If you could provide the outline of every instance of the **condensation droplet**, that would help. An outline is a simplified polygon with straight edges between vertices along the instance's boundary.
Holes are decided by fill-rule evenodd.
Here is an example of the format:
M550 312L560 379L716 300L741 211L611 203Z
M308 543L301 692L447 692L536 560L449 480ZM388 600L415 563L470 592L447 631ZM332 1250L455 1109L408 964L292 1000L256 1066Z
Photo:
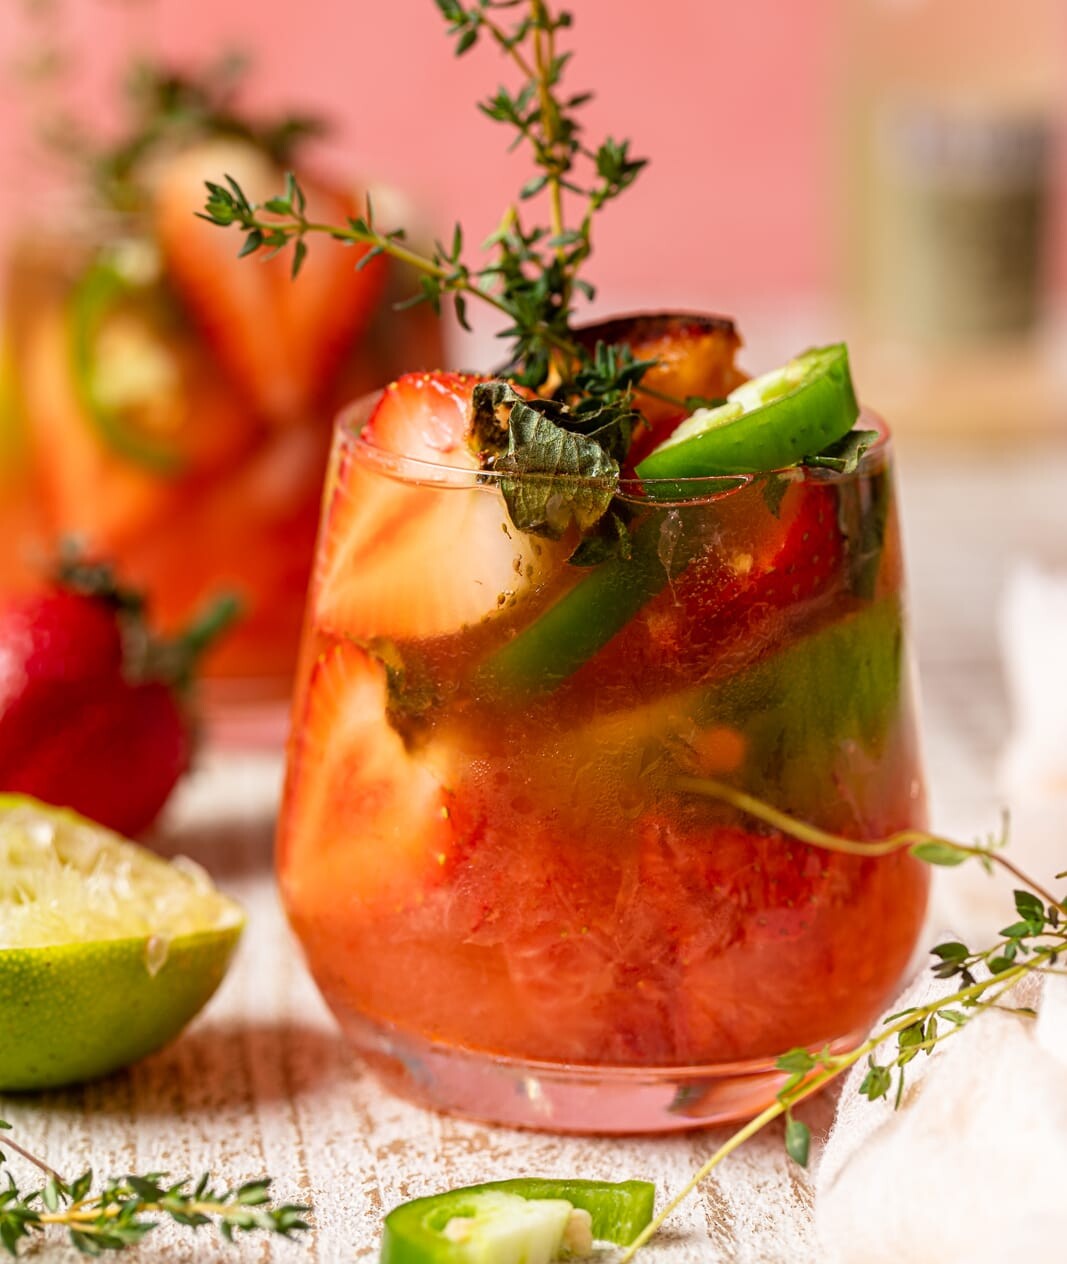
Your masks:
M162 969L166 962L169 955L169 940L159 935L151 935L146 942L144 952L144 962L146 969L150 976L155 977Z
M204 867L190 858L183 855L177 855L171 862L173 867L191 879L198 890L203 891L214 891L213 881Z

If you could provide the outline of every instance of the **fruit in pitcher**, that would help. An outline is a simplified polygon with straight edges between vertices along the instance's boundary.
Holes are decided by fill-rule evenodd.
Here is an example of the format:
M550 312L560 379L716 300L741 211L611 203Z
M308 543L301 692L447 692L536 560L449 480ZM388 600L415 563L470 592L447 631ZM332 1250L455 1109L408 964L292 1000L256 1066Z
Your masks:
M257 409L277 424L291 424L323 402L341 358L369 323L385 284L386 261L377 258L362 268L355 267L366 250L331 242L309 254L296 278L290 277L291 263L285 259L241 261L229 240L195 216L202 204L205 182L230 175L241 182L253 198L269 198L283 183L281 170L260 148L241 140L215 139L188 149L160 170L154 198L157 235L171 278L234 380ZM318 219L343 219L359 212L361 197L304 180L308 216Z

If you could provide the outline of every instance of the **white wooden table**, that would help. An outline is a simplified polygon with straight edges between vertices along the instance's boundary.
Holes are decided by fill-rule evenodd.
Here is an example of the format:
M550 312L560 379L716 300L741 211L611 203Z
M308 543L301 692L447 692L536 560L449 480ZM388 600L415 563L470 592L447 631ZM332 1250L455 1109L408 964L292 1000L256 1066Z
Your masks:
M209 1008L176 1044L126 1072L79 1090L0 1099L0 1114L67 1176L91 1164L100 1172L164 1168L182 1174L210 1168L227 1182L272 1173L278 1196L314 1205L315 1233L300 1245L249 1239L232 1248L166 1230L139 1249L136 1259L152 1260L374 1260L382 1213L408 1197L460 1184L524 1174L651 1178L667 1198L727 1133L711 1130L663 1139L565 1139L483 1127L429 1114L386 1096L341 1043L288 934L273 890L270 851L280 766L276 758L209 755L174 803L159 845L201 861L250 911L249 927L232 973ZM992 627L996 597L1011 556L1026 551L1067 568L1067 449L1045 447L1024 456L904 453L904 497L917 637L923 674L928 758L936 821L942 829L965 833L994 823L997 804L989 773L1006 724ZM816 1262L808 1180L783 1155L780 1132L773 1128L730 1160L680 1212L646 1255L651 1264ZM805 1108L816 1132L828 1125L833 1103L823 1100ZM77 1257L60 1247L48 1259Z

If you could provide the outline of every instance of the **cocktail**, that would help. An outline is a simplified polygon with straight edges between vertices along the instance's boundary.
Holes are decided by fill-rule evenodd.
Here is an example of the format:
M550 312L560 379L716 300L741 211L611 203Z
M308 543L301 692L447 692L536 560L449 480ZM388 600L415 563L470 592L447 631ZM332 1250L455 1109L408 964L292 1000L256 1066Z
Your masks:
M322 234L416 266L428 302L491 305L512 345L493 377L437 371L405 374L340 414L330 460L295 696L277 859L283 900L314 977L353 1043L397 1090L431 1106L503 1122L561 1130L658 1131L746 1115L763 1107L783 1081L776 1057L790 1049L854 1046L900 981L924 914L927 872L915 857L870 842L923 821L889 439L880 421L860 413L843 344L813 349L751 381L735 362L740 340L731 320L691 312L626 316L589 326L576 319L595 214L631 184L644 165L621 140L589 145L576 114L587 94L565 95L557 36L571 21L542 1L485 0L476 7L439 3L460 52L490 37L526 77L517 94L502 88L481 108L531 148L537 169L474 264L460 228L423 256L371 207L342 223L311 219L295 186L257 203L239 186L211 185L204 217L244 233L247 251L291 249L295 265ZM536 223L526 205L543 192L548 223Z
M299 159L300 128L243 118L220 88L159 71L141 84L128 136L94 156L91 175L80 175L70 209L34 225L12 252L6 275L6 345L0 471L6 541L0 583L8 590L38 582L60 540L74 537L89 554L114 560L123 580L146 590L161 624L177 628L212 595L224 589L239 595L244 617L207 663L218 699L228 708L284 704L292 676L330 436L329 415L345 399L380 384L404 367L440 360L438 325L428 312L392 312L404 279L390 260L353 267L362 253L334 244L317 251L293 284L287 259L241 264L233 245L196 217L205 179L226 170L255 193L282 183L285 165ZM363 193L305 177L309 210L327 216L345 216L362 204Z
M611 493L624 547L599 551L577 530L582 508L599 494L596 477L553 480L484 461L485 405L498 388L458 374L410 374L342 415L335 435L299 680L278 866L288 912L318 984L352 1041L400 1092L437 1107L518 1125L609 1131L666 1129L745 1115L765 1104L777 1084L774 1056L795 1045L844 1047L859 1039L898 984L924 915L925 866L905 853L882 857L823 852L797 842L710 793L720 781L851 840L874 839L923 821L888 434L870 417L851 461L703 476L710 414L736 409L751 435L783 424L775 409L802 400L810 423L840 426L834 394L816 397L845 356L841 347L807 355L778 374L737 387L733 330L726 322L663 316L626 325L641 358L658 346L657 394L670 394L682 372L698 376L700 393L730 402L657 427L668 439L624 471ZM515 520L535 503L570 520L558 536L520 531Z

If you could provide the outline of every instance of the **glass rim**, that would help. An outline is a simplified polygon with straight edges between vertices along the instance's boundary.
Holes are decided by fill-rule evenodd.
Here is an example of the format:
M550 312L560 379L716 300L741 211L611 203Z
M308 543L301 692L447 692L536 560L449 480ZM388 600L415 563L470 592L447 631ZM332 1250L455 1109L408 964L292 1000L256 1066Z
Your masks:
M597 490L612 489L619 498L644 503L654 502L657 506L684 505L718 498L773 477L784 476L792 482L850 483L873 472L890 454L892 445L889 428L879 415L863 406L856 423L878 432L878 437L864 453L855 471L847 472L818 467L796 465L747 473L642 479L633 476L619 479L570 476L568 481ZM505 479L528 483L548 482L559 476L532 472L517 472L459 467L392 452L366 440L361 432L386 388L381 388L361 396L344 407L335 418L335 435L364 461L381 472L404 482L445 487L491 487ZM673 489L669 496L664 490Z

